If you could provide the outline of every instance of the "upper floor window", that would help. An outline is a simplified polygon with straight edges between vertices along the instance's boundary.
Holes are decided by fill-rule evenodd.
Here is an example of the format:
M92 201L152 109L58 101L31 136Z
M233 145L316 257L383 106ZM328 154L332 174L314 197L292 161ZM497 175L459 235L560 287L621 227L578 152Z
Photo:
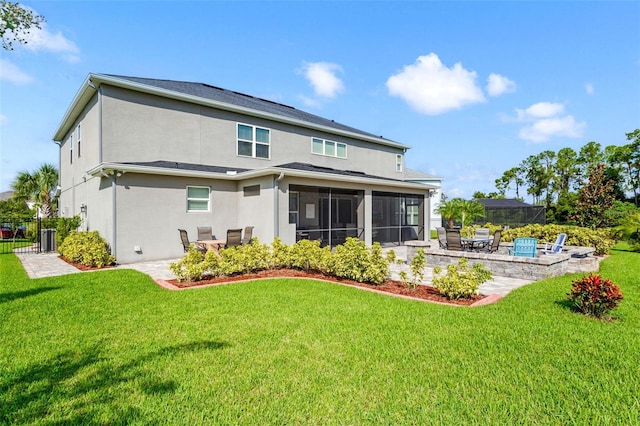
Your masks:
M242 124L237 124L237 155L242 156L246 156L256 158L261 158L270 159L270 130L254 126Z
M335 157L340 158L347 158L347 145L343 143L339 143L331 141L316 138L312 138L312 153L322 155Z
M73 157L74 141L74 137L72 133L70 136L70 163L73 163Z
M187 186L187 211L191 212L196 211L202 212L211 210L210 209L209 205L210 201L210 187Z
M402 169L403 157L401 154L397 154L396 157L396 172L402 172L403 168Z
M81 127L82 126L78 125L77 130L77 156L80 157L81 155Z

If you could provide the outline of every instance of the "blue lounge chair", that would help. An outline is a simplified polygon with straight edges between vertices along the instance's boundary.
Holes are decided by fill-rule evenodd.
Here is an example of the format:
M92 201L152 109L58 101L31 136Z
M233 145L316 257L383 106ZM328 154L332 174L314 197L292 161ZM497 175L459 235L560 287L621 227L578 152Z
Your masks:
M555 243L552 245L550 249L549 250L548 243L544 250L540 250L542 254L558 254L562 252L567 236L564 232L558 235L558 236Z
M512 254L516 256L527 257L535 257L537 252L537 238L525 238L521 237L514 240L514 245L512 249L508 249L509 254Z

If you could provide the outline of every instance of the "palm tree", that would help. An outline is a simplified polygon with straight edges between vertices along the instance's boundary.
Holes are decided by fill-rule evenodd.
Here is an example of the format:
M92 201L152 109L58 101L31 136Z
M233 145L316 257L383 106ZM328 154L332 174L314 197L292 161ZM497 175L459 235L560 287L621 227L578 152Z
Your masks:
M473 200L462 200L460 205L461 215L461 222L463 226L467 226L477 217L485 217L485 210L483 205L477 201Z
M59 177L57 168L50 164L43 164L37 171L32 174L27 171L20 172L15 179L11 186L15 194L14 196L19 199L30 200L35 201L36 205L44 218L52 217L54 211L52 206L53 200L53 194L57 186Z
M461 218L462 208L462 204L463 200L460 198L454 198L448 201L443 200L434 212L441 214L440 215L448 221L449 228L453 228L455 224L455 220Z

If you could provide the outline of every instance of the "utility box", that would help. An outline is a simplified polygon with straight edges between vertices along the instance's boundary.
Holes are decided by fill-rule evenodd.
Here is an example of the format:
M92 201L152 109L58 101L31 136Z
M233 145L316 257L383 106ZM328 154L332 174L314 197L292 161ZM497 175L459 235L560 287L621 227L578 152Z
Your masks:
M52 252L56 251L56 238L55 240L56 233L56 229L41 229L40 242L41 252Z

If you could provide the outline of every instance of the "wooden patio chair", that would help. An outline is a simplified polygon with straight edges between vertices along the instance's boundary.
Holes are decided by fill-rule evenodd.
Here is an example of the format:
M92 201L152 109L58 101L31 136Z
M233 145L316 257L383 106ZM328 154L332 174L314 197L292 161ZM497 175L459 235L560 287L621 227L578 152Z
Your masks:
M242 229L231 229L227 230L227 236L224 248L235 247L240 246L242 243Z
M243 239L242 237L241 243L242 245L249 244L251 243L252 239L252 235L254 227L255 226L246 226L244 230Z
M178 229L180 234L181 241L185 253L189 251L191 244L194 244L194 247L199 251L203 253L206 252L206 248L201 247L193 242L190 242L188 238L188 234L186 230L182 229Z

